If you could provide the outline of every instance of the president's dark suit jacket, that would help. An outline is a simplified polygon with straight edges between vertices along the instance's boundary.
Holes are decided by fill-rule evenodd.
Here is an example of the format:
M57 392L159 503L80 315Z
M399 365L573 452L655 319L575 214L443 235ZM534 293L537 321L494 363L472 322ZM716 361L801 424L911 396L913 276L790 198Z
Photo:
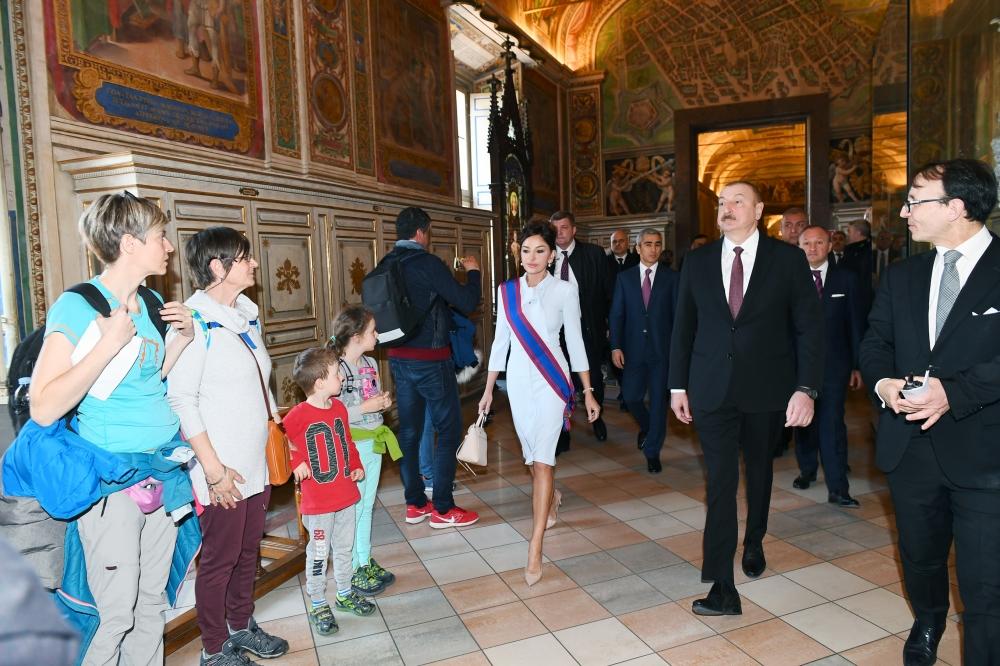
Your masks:
M742 412L768 412L783 411L796 386L820 387L823 367L823 317L808 263L801 249L762 235L742 307L734 322L730 312L721 272L722 239L688 253L681 274L669 364L669 388L687 390L692 410L715 410L729 397Z
M611 350L620 349L624 353L626 365L643 361L668 361L670 340L676 303L679 274L664 265L659 265L656 270L648 308L643 305L641 283L642 265L637 265L617 275L609 320Z
M613 283L608 268L607 257L603 249L596 245L577 240L574 250L567 259L579 286L583 340L588 353L588 358L603 358L608 354L607 343L608 326L607 321ZM591 371L599 373L599 368Z
M851 271L831 265L828 269L823 291L823 310L825 325L825 349L824 382L842 382L846 384L849 379L850 372L858 367L858 353L864 329L864 314L857 277Z
M639 257L637 253L633 251L629 251L626 255L624 261L624 266L618 263L617 259L613 253L607 255L607 262L612 283L616 275L638 264L639 262Z
M877 381L883 378L900 378L909 373L922 375L929 365L933 366L932 374L941 380L949 401L949 411L924 433L930 437L942 470L953 483L962 488L1000 490L1000 314L985 313L1000 310L1000 240L994 235L992 241L962 288L933 349L929 345L928 314L931 277L936 251L927 252L889 266L880 283L860 352L860 368L867 386L874 388ZM885 408L879 418L876 461L881 471L890 472L898 465L912 437L920 434L918 422L906 422L904 414L897 415Z

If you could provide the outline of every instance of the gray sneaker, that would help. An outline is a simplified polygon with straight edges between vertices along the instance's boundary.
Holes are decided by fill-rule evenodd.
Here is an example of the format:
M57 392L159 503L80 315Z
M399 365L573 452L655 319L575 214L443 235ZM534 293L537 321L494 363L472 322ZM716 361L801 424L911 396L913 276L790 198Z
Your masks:
M232 642L238 650L244 650L252 653L258 657L266 659L277 658L287 653L289 646L286 640L269 634L259 627L251 616L247 628L233 632L230 627L230 638L227 644Z
M200 654L200 666L261 666L252 661L240 650L235 645L232 640L227 640L223 646L219 653L208 655L203 648Z

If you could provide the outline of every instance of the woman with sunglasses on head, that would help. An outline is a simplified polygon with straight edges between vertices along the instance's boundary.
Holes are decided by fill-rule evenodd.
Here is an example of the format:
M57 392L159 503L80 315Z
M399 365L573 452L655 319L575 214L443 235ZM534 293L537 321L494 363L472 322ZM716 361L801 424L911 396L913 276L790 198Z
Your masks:
M196 233L185 244L185 260L196 292L184 303L194 311L194 342L182 353L169 377L168 399L180 419L182 429L198 459L190 474L197 499L204 508L200 518L204 541L195 586L196 609L203 646L200 662L203 666L245 666L251 663L244 651L265 659L279 657L288 651L288 641L268 634L253 620L255 576L266 511L271 493L265 456L269 414L277 415L277 407L269 389L264 393L271 374L271 362L262 337L257 305L242 293L254 285L256 266L247 237L230 227L212 227Z

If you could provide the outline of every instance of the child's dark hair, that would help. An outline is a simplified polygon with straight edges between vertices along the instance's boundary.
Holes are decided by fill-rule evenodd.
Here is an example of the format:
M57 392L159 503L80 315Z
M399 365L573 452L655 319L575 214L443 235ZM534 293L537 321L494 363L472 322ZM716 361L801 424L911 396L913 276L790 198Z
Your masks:
M362 334L370 321L374 320L374 314L368 307L359 304L346 307L336 317L332 325L333 334L325 346L333 351L341 358L349 342L353 336Z
M340 356L334 351L326 347L315 347L304 350L295 357L292 374L293 379L307 397L315 392L315 384L318 380L327 378L330 366L338 365Z

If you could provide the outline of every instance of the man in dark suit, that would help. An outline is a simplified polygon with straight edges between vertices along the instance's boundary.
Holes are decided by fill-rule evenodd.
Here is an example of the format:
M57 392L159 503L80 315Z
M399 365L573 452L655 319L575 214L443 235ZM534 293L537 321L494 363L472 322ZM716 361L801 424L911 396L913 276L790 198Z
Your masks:
M610 237L611 248L608 257L609 275L613 283L616 276L623 271L634 266L639 263L639 254L629 247L629 235L624 229L617 229ZM622 370L612 364L610 369L618 381L619 389L619 406L622 411L628 411L622 388Z
M822 311L803 251L766 236L757 229L764 205L755 185L738 181L723 188L719 197L718 222L723 238L688 254L681 274L669 363L670 407L681 422L695 424L704 453L707 472L707 516L704 538L703 580L715 581L707 598L694 602L693 612L704 615L741 614L741 602L734 586L733 563L738 537L736 494L739 478L739 451L742 447L745 464L748 511L742 566L747 576L758 577L766 567L762 541L766 533L773 474L772 455L783 426L800 427L810 424L822 372L823 350Z
M619 273L639 263L639 256L634 250L629 247L629 237L627 232L623 229L619 229L612 233L610 239L611 249L607 256L609 272L613 279Z
M815 480L818 465L817 452L821 456L829 502L841 507L856 508L860 503L849 495L846 473L847 457L847 439L844 418L846 390L860 388L861 378L857 366L858 350L863 330L863 316L856 276L848 270L832 266L828 259L831 254L830 233L822 227L812 224L799 235L799 245L804 250L823 309L825 325L825 360L820 395L816 405L816 414L812 424L804 430L804 437L796 437L796 453L800 474L793 483L795 488L805 489Z
M838 229L830 232L831 250L829 257L830 264L833 266L840 266L844 258L844 253L847 243L847 238L846 233Z
M870 309L873 298L873 286L874 282L873 267L873 248L871 240L871 226L866 220L857 220L849 224L847 237L848 243L844 250L843 266L856 274L861 291L863 309L866 313Z
M667 372L669 357L669 343L673 324L678 276L669 266L657 262L663 247L663 232L650 228L640 232L638 244L640 264L619 274L616 281L609 320L612 363L623 372L622 390L629 408L639 427L637 445L647 459L647 468L650 473L661 473L662 467L659 456L666 433L667 399ZM645 398L648 391L651 405L646 409Z
M603 404L604 394L604 384L601 367L608 356L608 329L607 318L611 295L612 281L609 275L607 257L599 246L574 239L576 232L575 218L571 212L558 211L549 218L556 232L556 259L553 273L558 278L572 282L578 286L581 310L581 327L590 369L591 383L598 404ZM600 442L607 439L607 428L602 418L598 417L592 424L595 436ZM574 383L579 382L574 373Z
M900 259L900 251L894 246L892 233L887 229L884 228L878 232L873 251L872 258L874 281L876 285L887 268L890 263L894 263Z
M904 647L904 664L933 664L949 608L948 556L954 539L958 582L963 605L964 663L1000 665L1000 375L1000 242L984 225L997 203L997 181L990 167L976 160L957 159L923 166L916 173L901 211L914 240L933 244L935 249L889 266L880 284L860 351L860 367L865 380L882 403L877 435L876 464L886 473L895 510L904 583L916 619ZM922 375L930 367L931 377L922 393L902 395L906 375Z

